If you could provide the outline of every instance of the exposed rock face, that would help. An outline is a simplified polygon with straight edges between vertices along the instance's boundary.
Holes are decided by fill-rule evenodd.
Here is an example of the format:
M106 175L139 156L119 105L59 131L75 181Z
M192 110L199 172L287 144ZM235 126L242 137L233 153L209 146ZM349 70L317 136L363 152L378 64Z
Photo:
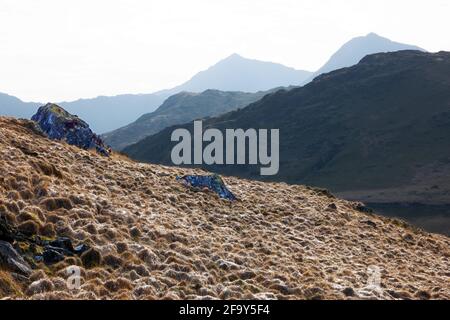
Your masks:
M21 274L28 275L32 272L28 264L17 252L10 243L0 240L0 267L5 267L13 272L17 272Z
M63 140L72 145L74 145L84 149L94 149L102 155L109 156L110 152L100 137L93 133L88 124L76 116L69 113L57 105L49 103L39 108L37 112L31 119L36 122L42 130L46 133L49 138L57 140Z
M201 189L205 188L218 194L220 198L225 199L232 201L237 200L233 193L229 191L221 177L217 173L209 176L189 175L181 177L177 177L177 180L181 181L185 185L197 189Z
M200 298L249 299L350 299L367 298L390 299L449 299L450 238L440 235L430 234L416 229L401 221L378 216L357 210L358 204L336 198L322 190L298 185L259 182L227 177L226 186L241 200L232 202L222 199L213 192L196 192L176 181L176 176L207 175L205 171L136 163L114 153L109 159L64 143L43 138L30 129L30 122L0 117L0 214L13 225L33 220L40 234L52 229L57 236L68 237L87 244L92 249L79 256L75 255L48 266L37 264L29 277L17 277L8 269L0 269L0 279L10 287L0 289L0 297L44 299L97 299L106 298L123 299ZM74 265L80 267L81 287L70 290L65 283L68 279L67 267Z

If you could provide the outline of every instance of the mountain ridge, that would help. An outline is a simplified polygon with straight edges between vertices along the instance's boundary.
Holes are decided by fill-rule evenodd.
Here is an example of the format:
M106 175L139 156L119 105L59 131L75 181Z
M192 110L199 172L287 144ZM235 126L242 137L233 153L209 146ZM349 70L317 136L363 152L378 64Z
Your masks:
M21 118L30 118L34 113L37 109L40 103L25 102L18 98L14 96L4 93L0 93L0 114L6 116L15 116Z
M266 91L278 87L282 87L294 85L298 85L305 81L312 72L301 70L297 70L278 63L245 58L235 52L207 69L199 72L190 79L184 83L171 89L160 91L156 94L171 95L174 93L185 91L190 92L202 92L208 89L214 89L222 91L236 91L251 92Z
M426 52L427 51L417 46L396 42L372 32L365 36L361 36L353 38L340 47L328 60L325 64L310 76L304 83L305 84L313 80L316 76L346 67L349 67L356 64L367 55L378 53L399 51L406 50L417 50Z
M257 93L259 91L266 91L277 87L294 85L303 82L310 73L306 71L297 70L280 64L244 58L236 53L226 58L221 60L207 69L196 74L188 81L174 88L147 94L122 94L114 96L102 96L55 103L62 106L70 112L87 120L94 131L101 134L129 125L141 116L154 111L171 95L184 91L202 92L209 89L225 91L236 91ZM15 104L13 108L8 108L8 113L2 111L5 108L0 100L0 114L29 118L42 103L32 103L28 105ZM264 80L266 75L269 80Z
M77 114L89 122L94 131L101 134L129 125L142 115L156 110L170 95L185 91L202 92L208 89L215 89L223 91L238 91L253 92L270 90L277 87L298 86L306 84L316 76L330 69L337 69L355 64L368 53L384 51L393 51L401 49L417 49L424 50L419 47L398 43L372 33L364 37L353 38L336 51L325 65L316 72L298 70L276 63L245 58L235 53L221 60L207 69L197 73L191 79L176 87L147 94L124 94L113 96L99 96L94 98L80 99L73 101L57 103L72 113ZM42 103L31 103L27 105L13 104L9 107L0 97L0 114L29 118Z
M102 136L109 145L116 150L121 150L127 146L137 142L145 137L156 133L169 126L180 124L197 119L215 116L244 107L253 102L258 100L267 94L278 89L253 93L221 91L213 89L209 89L201 93L183 92L170 96L158 109L151 113L145 114L140 117L134 122L126 126L104 134Z

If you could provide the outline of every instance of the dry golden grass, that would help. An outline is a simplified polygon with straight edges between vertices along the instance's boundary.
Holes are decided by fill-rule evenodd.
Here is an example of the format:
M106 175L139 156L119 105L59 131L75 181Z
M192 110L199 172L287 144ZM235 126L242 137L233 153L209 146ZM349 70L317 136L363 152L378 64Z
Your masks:
M189 191L175 180L175 176L202 171L135 163L120 155L108 158L38 136L29 122L0 117L0 214L25 231L48 235L67 236L93 247L81 257L73 257L52 266L38 265L29 279L15 276L7 270L0 271L0 297L40 299L177 299L182 298L205 299L211 298L232 299L314 299L373 298L450 299L450 241L448 237L423 232L400 221L359 212L355 203L331 197L322 191L303 186L249 181L231 177L225 179L228 186L242 200L234 203L219 199L214 193ZM66 267L73 264L81 266L82 284L80 290L69 290L66 285ZM373 266L381 270L381 289L367 284Z

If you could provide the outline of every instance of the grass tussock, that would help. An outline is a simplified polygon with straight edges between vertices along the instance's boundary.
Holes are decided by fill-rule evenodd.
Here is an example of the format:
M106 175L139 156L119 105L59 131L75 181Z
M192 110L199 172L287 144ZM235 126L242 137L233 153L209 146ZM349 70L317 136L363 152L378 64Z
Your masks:
M8 272L0 270L0 296L4 298L5 297L20 297L23 295L21 287L20 287L15 279L13 279L12 275Z
M35 169L38 172L44 175L49 176L53 176L57 178L62 179L63 177L63 173L53 164L52 163L41 160L33 160L32 159L31 164Z

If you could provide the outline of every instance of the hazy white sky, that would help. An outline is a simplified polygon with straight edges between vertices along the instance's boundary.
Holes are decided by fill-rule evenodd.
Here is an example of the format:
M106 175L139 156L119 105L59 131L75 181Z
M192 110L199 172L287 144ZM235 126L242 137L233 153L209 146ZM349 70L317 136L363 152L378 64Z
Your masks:
M0 91L16 96L26 101L57 101L125 93L148 93L161 89L169 88L188 80L191 76L235 52L249 58L277 62L299 69L316 70L345 42L353 37L373 32L396 41L417 45L430 51L450 50L450 0L309 0L95 0L0 0Z

